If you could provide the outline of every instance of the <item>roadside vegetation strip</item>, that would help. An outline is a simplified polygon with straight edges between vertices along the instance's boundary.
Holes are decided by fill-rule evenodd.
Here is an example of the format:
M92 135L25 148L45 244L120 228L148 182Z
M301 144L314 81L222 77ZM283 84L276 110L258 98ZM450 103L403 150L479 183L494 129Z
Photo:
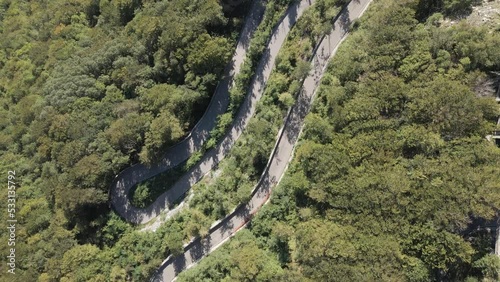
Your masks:
M155 201L157 197L163 193L175 183L188 169L187 162L183 162L175 167L146 180L133 186L130 191L128 196L132 205L136 207L143 208L147 207Z
M321 78L326 69L327 63L347 34L350 23L362 15L371 1L365 1L354 1L345 6L335 23L334 28L330 34L320 40L319 47L315 49L314 59L312 63L313 69L304 81L297 103L288 114L284 125L267 166L252 194L251 198L246 204L238 206L236 210L220 221L216 222L203 238L195 238L185 245L182 255L176 256L171 256L164 261L157 274L153 277L153 281L173 281L179 272L193 266L202 258L214 250L240 230L239 226L244 226L268 199L272 187L277 184L285 171L293 153L293 149L302 128L303 122L312 102Z
M278 23L286 16L286 10L289 5L278 4L274 1L269 1L266 6L262 21L257 28L250 41L248 51L239 73L235 74L233 85L230 89L229 96L229 104L225 113L218 116L216 125L210 132L209 139L202 145L200 149L192 154L187 161L177 165L171 169L160 173L133 186L130 191L128 196L131 202L135 207L144 208L152 204L160 195L168 190L177 181L195 165L200 161L205 153L210 149L214 148L224 135L232 123L245 97L246 92L256 71L259 59L265 51L265 48L269 41L273 28Z

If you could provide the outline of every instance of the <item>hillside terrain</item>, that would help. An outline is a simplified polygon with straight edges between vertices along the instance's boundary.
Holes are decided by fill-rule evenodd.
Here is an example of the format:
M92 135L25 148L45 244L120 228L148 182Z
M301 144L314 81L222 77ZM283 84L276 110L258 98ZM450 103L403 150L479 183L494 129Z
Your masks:
M7 180L7 171L16 171L16 274L4 279L11 281L102 281L145 280L160 263L167 249L161 246L161 240L152 240L150 235L135 234L134 227L117 217L110 208L108 196L110 184L117 173L138 162L152 164L162 155L163 151L186 136L203 114L233 52L250 3L246 1L184 1L115 0L29 1L6 0L0 2L0 122L0 166ZM6 242L10 231L2 228L0 237ZM1 243L0 252L7 254L11 246ZM288 4L271 1L277 11ZM1 281L8 275L2 263ZM1 203L2 210L7 210L7 199ZM8 213L2 213L2 219L7 219ZM145 252L143 248L150 248L151 252Z
M483 138L495 128L499 113L494 99L496 75L500 65L500 32L495 28L460 19L465 12L481 10L481 7L426 6L418 1L383 1L375 1L361 20L353 25L352 33L331 60L328 72L324 77L312 111L308 116L302 136L287 175L273 193L269 204L263 207L246 229L194 268L180 275L179 281L268 281L270 276L275 281L499 281L500 259L493 254L494 234L484 220L495 220L500 206L500 149ZM453 1L458 5L467 1Z
M170 149L187 137L206 111L235 53L246 20L254 20L255 31L246 43L249 47L240 71L227 94L228 110L219 117L205 144L177 166L138 184L126 196L136 208L148 207L215 149L233 123L271 39L271 31L300 0L263 0L262 17L248 18L254 0L44 0L38 1L0 0L0 167L5 181L16 180L6 188L0 210L10 210L7 190L15 189L15 276L7 272L9 266L2 262L0 281L150 281L166 257L183 254L185 244L194 238L207 239L211 226L251 200L251 191L259 182L274 154L273 148L292 108L300 108L302 82L310 74L315 48L329 31L348 0L309 0L308 7L284 37L268 79L262 81L261 97L240 136L227 150L227 157L190 189L175 216L159 210L154 225L138 226L112 209L110 188L121 172L137 164L153 169ZM269 202L258 209L234 237L177 278L182 281L500 281L500 258L493 254L495 236L490 226L500 215L500 148L484 138L497 128L500 109L495 97L500 83L500 1L458 0L374 0L362 18L348 24L350 33L328 64L283 179L267 195ZM13 231L1 228L0 241L8 243ZM0 254L12 253L10 244L0 243ZM3 222L13 217L11 211L0 214Z

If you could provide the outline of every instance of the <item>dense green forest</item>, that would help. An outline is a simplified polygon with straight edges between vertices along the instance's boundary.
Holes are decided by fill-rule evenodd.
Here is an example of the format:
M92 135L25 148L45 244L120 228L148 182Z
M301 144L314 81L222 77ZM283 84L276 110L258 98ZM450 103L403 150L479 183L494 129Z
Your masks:
M266 163L280 126L308 70L308 60L317 41L331 26L331 22L346 0L319 0L298 22L282 50L253 120L220 168L217 179L205 179L194 187L190 208L161 226L156 232L141 232L112 213L108 203L108 191L112 178L121 170L137 162L154 163L165 149L183 138L201 116L234 49L250 1L212 0L46 0L38 1L0 0L0 167L7 180L7 170L16 170L17 180L16 276L8 276L9 281L146 281L167 255L181 252L183 242L206 233L210 224L247 199ZM352 24L353 31L329 66L288 173L247 230L243 230L235 238L179 278L184 281L498 281L499 259L491 255L492 239L487 232L469 230L475 219L492 219L500 206L500 150L483 138L494 128L499 112L492 95L500 66L500 29L473 26L457 19L470 12L474 0L376 0L361 21ZM271 28L292 0L269 0L255 46L232 95L231 109L223 122L226 126L237 108ZM7 243L8 230L1 229L0 238ZM155 198L143 190L143 203ZM7 254L9 246L0 243L0 253ZM0 281L7 277L2 263ZM1 210L7 210L6 201L0 201Z
M196 267L181 274L179 281L499 281L500 259L492 254L493 238L486 230L477 230L475 222L494 218L500 207L500 149L484 138L496 125L500 110L494 100L496 73L500 66L500 30L474 26L456 19L470 12L472 1L436 1L434 6L428 1L399 1L381 0L374 3L363 18L352 25L352 33L333 59L323 80L312 111L307 118L303 134L292 163L282 183L274 190L270 203L262 208L246 230L206 258Z
M134 0L10 1L0 1L0 31L2 35L0 55L0 166L7 180L7 170L16 170L17 184L16 275L8 278L12 281L100 281L146 280L169 251L162 241L164 233L147 234L139 233L112 213L108 203L108 190L112 179L119 171L137 162L153 163L164 149L181 139L201 116L234 49L250 1L184 0L166 1ZM290 1L271 1L275 14L283 10ZM1 229L0 236L7 243L8 230ZM2 243L0 251L7 254L9 246ZM7 210L7 202L2 200L2 210Z

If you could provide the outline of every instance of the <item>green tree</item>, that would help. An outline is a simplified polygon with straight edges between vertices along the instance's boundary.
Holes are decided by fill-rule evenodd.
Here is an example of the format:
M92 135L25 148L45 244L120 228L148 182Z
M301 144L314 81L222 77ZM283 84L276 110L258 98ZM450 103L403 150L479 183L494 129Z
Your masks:
M156 160L167 147L175 143L179 138L183 136L184 131L183 131L178 119L170 113L165 111L160 113L160 115L152 121L150 127L145 136L145 144L140 154L142 162L151 163Z

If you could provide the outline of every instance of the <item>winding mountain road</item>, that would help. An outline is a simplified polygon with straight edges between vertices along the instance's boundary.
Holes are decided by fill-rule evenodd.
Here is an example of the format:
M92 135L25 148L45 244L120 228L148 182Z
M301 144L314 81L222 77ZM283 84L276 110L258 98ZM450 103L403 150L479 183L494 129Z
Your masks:
M251 36L255 30L262 16L264 8L261 1L254 2L242 32L232 64L226 69L224 78L219 84L206 112L195 126L187 138L170 148L164 156L161 162L152 167L148 167L142 164L135 165L121 172L113 181L110 191L111 204L118 213L126 220L135 224L143 224L157 218L161 211L169 211L168 217L172 216L179 209L169 210L174 204L179 199L197 182L210 171L225 157L248 124L255 111L257 103L262 96L267 81L273 68L277 55L291 28L306 9L312 4L315 0L304 0L291 6L279 23L274 29L267 47L259 63L249 91L244 100L228 132L214 149L208 151L199 162L178 180L173 186L160 196L149 207L142 209L133 206L128 197L130 189L136 184L174 167L187 159L194 152L200 149L202 145L209 137L209 133L216 124L217 116L225 112L229 101L229 89L235 76L239 71L247 52Z
M178 256L169 256L163 263L151 280L155 281L174 281L180 272L195 265L199 260L217 248L231 237L239 230L246 225L251 218L268 199L272 188L280 181L293 155L294 146L299 137L305 117L309 110L321 78L325 71L328 61L335 53L338 47L345 38L351 23L362 15L372 0L352 0L342 11L336 19L333 28L330 33L323 38L315 50L311 64L312 68L304 82L295 104L289 112L267 165L258 183L252 193L251 200L247 203L239 206L225 218L213 224L205 238L196 238L184 246L184 253Z
M225 112L229 101L229 89L232 85L235 74L239 72L249 46L249 41L262 17L264 9L263 4L260 0L253 3L240 37L232 63L226 68L224 77L220 82L206 112L187 137L182 141L169 149L160 163L149 168L141 164L135 165L121 172L113 181L110 192L111 204L124 219L135 224L145 223L158 216L161 211L169 209L177 199L181 198L190 188L224 158L249 122L255 111L256 105L262 96L267 81L273 68L277 55L291 28L306 9L313 4L314 0L303 0L291 6L274 31L258 66L247 95L231 127L220 143L216 147L205 154L201 161L197 164L166 192L159 197L152 205L145 209L133 207L128 198L129 191L136 184L174 167L187 159L191 154L200 149L203 143L208 139L210 130L214 128L217 116ZM310 108L316 89L325 70L328 61L347 34L350 23L361 16L372 0L352 0L342 11L336 19L332 31L326 36L322 38L314 53L311 70L303 84L295 105L289 112L266 167L258 183L254 188L249 202L239 206L225 218L213 224L205 239L195 238L184 246L184 253L176 257L170 256L164 261L152 279L156 281L172 281L183 270L192 266L203 257L217 248L242 228L268 199L272 188L280 181L292 157L294 146L300 134L304 119Z
M209 137L209 133L216 125L217 117L226 111L229 103L229 90L233 83L234 78L239 72L250 46L250 41L263 16L265 9L263 1L257 0L252 4L251 9L248 13L239 39L237 43L236 50L231 61L225 69L222 80L218 84L215 92L204 114L185 139L168 149L160 162L150 167L143 164L137 164L122 171L116 176L110 188L110 203L118 214L126 220L135 224L143 224L158 216L161 211L169 208L177 198L186 191L186 179L179 181L184 183L177 183L177 187L171 187L171 190L180 191L173 196L166 193L157 198L153 204L146 208L142 209L133 206L128 197L131 188L137 184L165 171L169 170L185 161L195 152L200 149Z

